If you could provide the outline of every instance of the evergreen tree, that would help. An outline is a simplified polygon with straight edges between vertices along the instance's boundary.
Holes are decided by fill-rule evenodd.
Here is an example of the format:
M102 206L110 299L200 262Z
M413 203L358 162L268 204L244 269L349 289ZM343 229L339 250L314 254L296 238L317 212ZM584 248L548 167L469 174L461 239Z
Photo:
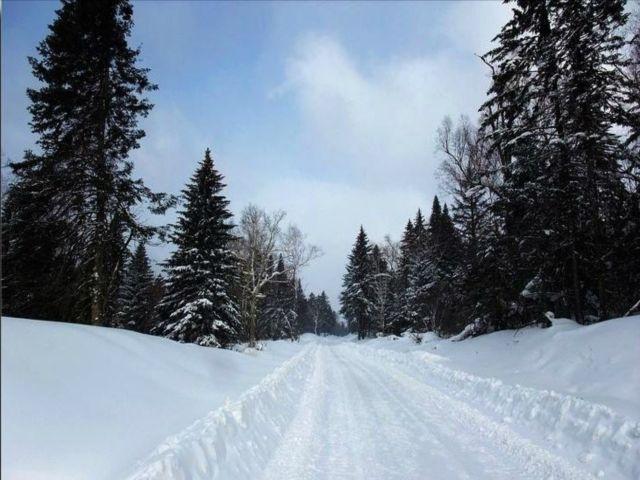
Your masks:
M184 205L173 233L173 240L178 248L166 263L167 283L167 292L159 307L163 317L163 323L160 330L162 335L176 340L210 346L226 346L238 340L240 328L236 304L230 295L235 273L234 257L229 249L232 238L231 214L228 209L229 202L221 193L224 186L222 176L215 168L208 148L190 182L182 192Z
M599 2L519 0L510 21L498 36L498 46L486 56L494 71L489 101L483 106L485 134L501 158L503 183L495 209L502 221L501 253L512 271L512 289L504 291L508 308L492 313L509 325L525 324L540 318L542 309L551 308L561 315L571 315L580 323L610 316L616 273L611 258L617 245L611 220L620 216L620 206L624 204L625 189L619 178L624 155L620 139L614 132L613 124L618 108L623 102L625 61L621 57L622 38L618 35L626 19L623 1ZM526 303L531 301L535 303L532 315Z
M310 293L308 302L309 316L311 324L308 331L317 335L328 335L341 333L336 313L332 308L325 292L323 290L320 295Z
M413 244L409 256L409 270L406 290L407 302L407 316L413 332L422 332L433 329L432 322L432 307L429 294L433 283L433 266L431 262L430 241L433 229L431 224L439 220L441 213L440 205L437 197L435 197L428 231L420 210L418 210L414 224L413 233Z
M271 281L271 287L269 290L264 302L264 318L269 326L270 338L274 340L278 339L287 338L293 340L297 339L298 335L297 322L297 315L295 309L295 292L294 285L290 280L287 275L282 255L281 254L276 265L275 275Z
M388 332L399 335L411 326L411 317L409 313L409 306L407 292L409 284L409 278L415 250L414 226L410 219L406 226L400 242L400 256L398 270L391 283L390 296L390 306Z
M156 309L158 297L154 297L154 289L157 285L157 281L154 277L146 251L144 243L140 242L127 264L116 303L117 309L114 323L118 326L143 333L150 333L155 325L157 318Z
M330 335L335 333L337 325L337 316L331 307L326 293L323 290L320 295L316 297L316 304L318 319L318 334Z
M370 333L373 311L373 298L372 277L370 259L371 248L365 230L361 227L349 259L346 272L343 278L343 289L341 295L341 314L348 320L350 332L357 332L359 339L363 339Z
M373 322L372 329L377 333L385 333L387 329L387 322L389 317L390 303L390 283L391 277L386 260L383 257L378 245L374 245L371 254L372 282L374 299L373 310Z
M309 333L313 331L311 323L309 305L309 301L306 296L302 287L300 279L299 278L296 282L295 303L294 308L296 315L297 328L300 333Z
M2 315L39 319L55 319L72 320L77 316L84 320L81 314L86 306L86 298L69 288L79 284L79 271L76 260L78 251L74 249L74 242L66 243L59 240L70 239L72 233L68 223L48 216L49 205L44 196L40 195L34 184L21 180L11 185L2 202Z
M137 125L138 119L147 115L152 106L142 95L155 87L147 78L147 70L136 65L140 50L130 48L127 43L133 24L131 3L126 0L88 1L64 0L50 28L50 33L38 46L39 56L29 58L33 73L42 86L28 90L32 130L37 135L41 153L27 152L23 161L11 165L16 177L14 212L7 232L18 251L7 253L6 278L9 290L22 291L21 297L39 299L26 313L39 316L55 313L67 320L88 321L97 325L105 325L129 242L133 239L143 239L154 233L154 229L145 225L136 217L135 210L139 204L149 202L158 213L167 207L164 196L151 193L139 179L132 178L133 165L128 159L129 152L137 147L144 133ZM42 247L42 258L27 257L17 261L21 248ZM39 276L42 282L28 282L23 273L39 269L46 273ZM61 308L52 296L60 291L61 302L72 304Z

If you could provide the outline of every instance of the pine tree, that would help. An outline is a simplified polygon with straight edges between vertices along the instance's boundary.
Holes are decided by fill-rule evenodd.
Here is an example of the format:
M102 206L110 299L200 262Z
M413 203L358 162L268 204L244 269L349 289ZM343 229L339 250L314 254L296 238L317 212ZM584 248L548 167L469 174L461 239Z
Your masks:
M320 295L316 297L316 305L318 317L318 334L330 335L335 333L337 325L337 316L331 307L326 293L323 290Z
M151 204L158 213L167 207L164 196L151 193L139 179L132 178L133 165L128 159L129 152L137 147L145 132L137 127L138 119L147 115L152 106L142 95L156 88L147 78L147 70L136 65L140 50L130 48L127 43L133 24L131 3L126 0L87 1L64 0L50 28L50 33L38 46L39 57L29 58L34 76L42 85L28 90L32 130L37 135L41 153L27 152L24 161L12 164L18 191L27 192L37 210L18 200L14 206L25 211L14 211L16 221L9 223L9 233L19 249L36 242L25 237L54 226L56 235L49 231L44 248L55 253L47 258L21 260L26 272L40 267L46 272L59 271L62 265L65 274L44 280L57 282L54 289L63 290L61 297L65 303L72 299L72 306L59 310L66 320L87 320L96 325L105 324L129 242L134 239L145 239L156 230L145 225L135 216L136 207L143 202ZM45 304L34 316L58 308L49 304L50 289L35 284L33 289L23 293L27 297L40 297ZM8 262L7 280L19 282L14 289L29 287ZM24 264L41 260L45 262L37 266Z
M127 264L116 304L115 324L124 328L144 333L150 333L155 325L157 318L156 308L157 304L157 296L154 297L154 288L157 288L157 281L154 277L146 251L144 243L140 242Z
M296 282L295 302L294 309L296 316L297 329L301 333L309 333L313 331L312 328L309 307L309 301L304 292L300 279L299 278Z
M373 311L373 294L370 258L371 247L365 232L361 227L349 259L346 272L343 278L343 289L341 295L341 313L349 323L350 331L358 333L358 339L363 339L370 333Z
M425 291L431 281L431 276L429 264L429 233L420 209L418 209L414 222L414 227L413 232L414 242L413 249L411 253L411 265L408 282L407 291L408 298L407 302L409 309L408 311L411 324L414 331L422 331L426 328L430 329L429 324L430 313L427 300L424 296ZM440 208L437 197L435 197L433 208L439 212Z
M66 243L72 236L68 223L48 216L49 206L44 196L40 195L35 185L25 180L19 180L11 185L2 202L2 315L39 319L57 319L70 320L78 316L83 320L82 312L86 306L86 298L76 291L72 291L70 287L79 285L79 272L76 261L77 252L73 247L73 242Z
M284 261L281 254L277 263L275 277L270 281L271 286L265 299L264 306L264 316L269 327L270 338L274 340L286 338L293 340L298 339L297 318L297 314L295 310L295 292L294 285L290 280L286 274Z
M412 221L408 220L407 224L400 242L400 256L398 270L395 275L391 284L390 295L390 306L388 332L399 335L411 326L411 321L407 294L409 278L415 250L415 242L414 227Z
M430 243L433 228L431 224L437 221L441 214L441 208L437 197L435 196L428 231L420 210L418 210L414 223L412 248L409 254L410 262L406 291L407 301L407 316L413 332L422 332L433 329L432 322L432 311L429 293L433 283L433 266L431 262Z
M163 323L160 330L162 335L176 340L210 346L226 346L238 340L240 328L237 307L230 294L235 272L234 258L229 249L232 238L231 214L228 209L229 202L221 193L224 186L222 176L215 168L208 148L190 182L183 191L184 208L181 212L173 233L173 240L178 248L166 263L167 283L167 293L159 307L163 317Z
M372 282L374 299L373 310L373 330L377 333L385 333L387 330L387 322L389 317L390 297L390 285L391 277L386 260L382 256L380 249L378 245L374 245L371 254Z
M551 308L561 315L572 315L579 323L604 318L611 315L612 281L617 274L610 259L616 244L610 220L619 216L625 189L619 179L623 154L620 139L614 132L613 123L622 102L625 83L622 74L625 64L621 56L622 38L618 35L626 19L623 1L599 2L519 0L511 20L498 36L498 46L486 56L494 72L489 101L483 107L483 129L493 148L499 153L503 183L495 209L502 222L501 254L505 263L511 266L513 288L506 287L504 304L511 306L493 314L507 325L524 324L540 319L542 309ZM533 301L533 310L526 305Z

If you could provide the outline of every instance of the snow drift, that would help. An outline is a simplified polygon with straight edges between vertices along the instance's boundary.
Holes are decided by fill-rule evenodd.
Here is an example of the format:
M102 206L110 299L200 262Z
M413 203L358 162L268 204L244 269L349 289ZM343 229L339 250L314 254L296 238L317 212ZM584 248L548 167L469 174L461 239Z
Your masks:
M167 438L252 387L303 348L302 344L283 341L268 342L265 349L259 352L248 350L244 353L187 345L164 339L122 330L2 317L2 478L10 480L103 479L123 478L128 470Z
M499 332L456 343L427 335L418 346L409 338L381 338L355 343L353 337L326 340L307 335L299 342L267 342L265 350L241 352L204 348L120 330L6 318L2 318L2 476L12 480L126 478L130 480L229 478L257 478L272 458L295 419L304 411L303 393L315 384L317 392L338 388L316 378L323 359L334 359L333 368L355 368L354 379L379 378L372 392L407 387L403 397L419 403L429 391L437 408L425 416L434 419L439 408L456 408L481 424L491 425L492 442L521 437L539 448L538 461L546 451L595 476L616 479L640 479L640 316L583 327L567 320L556 320L551 328ZM317 343L342 343L335 351L345 351L343 357L335 357ZM518 441L507 444L506 451L518 450ZM333 426L334 433L350 427L346 424ZM362 384L351 386L356 397ZM398 416L394 428L401 432Z
M459 399L508 424L515 430L553 451L563 451L607 478L640 478L640 317L636 316L583 327L568 320L557 320L550 329L527 329L519 332L504 331L460 342L454 342L428 337L421 345L414 345L409 338L396 340L382 339L373 340L359 351L380 360L393 363L453 398Z
M308 360L316 350L309 345L305 350L286 362L274 372L244 394L236 402L229 402L178 434L169 438L135 469L129 480L148 480L177 479L202 480L222 478L256 478L265 466L273 452L273 448L281 439L282 433L293 417L306 380L314 363Z

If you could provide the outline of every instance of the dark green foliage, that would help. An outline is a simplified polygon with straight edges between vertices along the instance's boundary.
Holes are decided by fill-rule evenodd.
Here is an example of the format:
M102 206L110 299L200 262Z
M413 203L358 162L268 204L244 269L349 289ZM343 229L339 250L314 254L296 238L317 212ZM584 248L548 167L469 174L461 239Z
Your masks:
M144 244L141 241L128 261L125 269L116 304L117 312L114 316L114 325L143 333L150 333L157 322L157 314L156 309L159 299L159 294L157 290L160 286L158 279L154 278Z
M350 331L358 334L358 339L363 339L372 333L372 327L374 308L373 278L370 258L371 252L371 247L363 228L361 227L349 259L346 272L343 278L343 289L341 295L341 308L340 313L344 316L348 323Z
M262 306L262 317L268 331L268 337L274 340L286 338L287 339L296 340L299 334L296 308L296 292L294 283L288 277L286 272L283 258L280 255L275 269L275 273L269 284Z
M333 310L326 294L323 290L320 295L310 294L308 304L309 312L311 323L309 333L313 333L319 335L337 335L342 334L337 319L337 314Z
M142 95L156 87L147 78L147 70L136 65L140 51L129 48L127 41L133 25L131 3L126 0L86 1L64 0L46 38L38 46L38 57L29 58L34 77L41 85L27 91L30 100L31 126L38 139L40 153L27 152L23 161L11 164L15 178L10 209L11 220L4 225L3 232L11 239L3 267L8 296L5 300L5 311L37 318L45 317L101 325L108 323L128 246L132 239L145 239L157 230L146 226L136 217L135 210L142 203L149 203L159 213L168 206L166 197L150 192L141 180L132 178L133 165L128 159L129 152L137 147L144 133L137 125L139 118L147 115L152 106ZM41 271L34 280L26 276ZM28 250L33 250L36 255L23 255Z
M190 182L182 192L184 206L172 236L177 249L166 263L166 294L159 306L163 321L158 333L175 340L209 346L225 346L238 341L240 328L236 303L231 296L231 290L236 270L234 257L229 249L232 238L231 214L228 209L228 201L221 193L224 186L222 176L215 168L208 148Z

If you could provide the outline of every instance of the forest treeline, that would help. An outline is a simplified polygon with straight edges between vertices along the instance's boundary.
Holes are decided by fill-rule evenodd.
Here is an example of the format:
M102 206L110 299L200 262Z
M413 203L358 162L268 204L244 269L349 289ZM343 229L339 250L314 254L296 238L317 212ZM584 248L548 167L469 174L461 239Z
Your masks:
M445 336L464 332L461 338L497 330L534 325L549 325L551 316L569 317L583 325L629 314L640 309L640 22L629 15L623 0L518 0L511 3L513 15L496 36L493 49L481 57L491 75L491 86L476 123L463 117L457 124L446 118L437 132L437 147L442 163L439 173L450 204L442 206L436 197L427 221L420 211L408 222L399 244L386 239L383 245L373 245L361 227L348 261L341 301L341 312L349 322L349 329L361 338L375 334L399 334L410 329L418 337L429 330Z
M307 244L303 233L294 225L284 225L285 212L267 212L251 204L234 220L223 192L225 185L208 148L179 197L154 192L132 174L134 166L129 156L146 134L137 123L153 109L146 95L158 87L149 80L149 70L138 65L139 50L127 45L133 24L133 9L129 0L63 0L47 35L29 61L38 86L27 90L32 131L37 135L38 151L27 151L21 161L11 162L12 180L2 201L2 315L121 327L208 346L226 346L245 341L252 344L261 339L297 338L301 332L342 334L341 327L325 293L305 295L299 271L321 253L317 247ZM175 250L163 264L163 275L155 275L145 247L156 240L173 242ZM177 224L159 227L151 225L143 209L159 215L179 205Z
M637 311L640 301L640 24L631 18L623 0L518 0L511 3L513 15L497 35L493 49L481 57L491 76L491 87L477 119L444 120L437 133L441 180L447 203L434 199L428 216L419 211L407 223L400 242L371 243L362 227L348 261L340 311L358 337L401 332L475 335L499 329L548 324L551 315L570 317L584 325ZM269 338L296 338L301 332L342 333L342 327L325 294L304 294L299 271L320 254L295 225L286 225L284 211L268 212L251 204L235 219L224 194L224 180L207 149L179 196L155 192L134 176L130 156L146 133L137 125L153 108L146 96L158 87L149 80L149 70L138 65L139 50L128 46L134 12L128 0L63 0L47 35L29 62L38 85L28 90L32 129L37 138L37 151L26 150L23 160L10 163L13 178L2 201L2 314L122 327L204 345L223 346ZM159 276L154 273L145 248L156 241L170 241L176 246ZM175 226L154 226L143 209L160 216L176 206L179 214Z

